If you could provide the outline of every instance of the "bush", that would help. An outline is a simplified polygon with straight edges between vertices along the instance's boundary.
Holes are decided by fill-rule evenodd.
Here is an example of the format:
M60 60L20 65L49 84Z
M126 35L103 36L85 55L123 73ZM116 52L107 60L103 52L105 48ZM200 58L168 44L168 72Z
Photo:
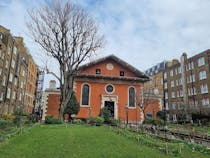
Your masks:
M10 123L9 121L2 119L0 119L0 129L6 129Z
M74 119L73 122L75 124L83 124L84 122L80 119Z
M164 120L160 119L157 119L152 122L156 125L163 126L164 124Z
M15 118L16 117L12 114L3 114L2 118L10 122L13 122Z
M101 110L100 116L104 118L104 122L109 124L111 119L111 114L107 107L103 107Z
M119 122L117 119L111 118L110 121L111 126L117 126Z
M153 124L153 120L149 118L145 118L144 122L142 123L147 124Z
M91 117L90 120L90 124L92 125L101 126L103 124L104 120L104 118L100 117Z
M13 121L15 125L20 125L21 123L21 116L20 115L16 115L14 120Z
M45 119L45 123L48 124L61 124L62 122L58 119L52 117L54 116L46 116Z

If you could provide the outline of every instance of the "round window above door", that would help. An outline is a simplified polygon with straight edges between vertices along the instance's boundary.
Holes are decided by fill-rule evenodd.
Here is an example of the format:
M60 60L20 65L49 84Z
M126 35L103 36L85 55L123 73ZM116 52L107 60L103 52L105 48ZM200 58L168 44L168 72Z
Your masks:
M114 86L110 84L106 85L106 88L105 89L107 93L113 93L114 89Z

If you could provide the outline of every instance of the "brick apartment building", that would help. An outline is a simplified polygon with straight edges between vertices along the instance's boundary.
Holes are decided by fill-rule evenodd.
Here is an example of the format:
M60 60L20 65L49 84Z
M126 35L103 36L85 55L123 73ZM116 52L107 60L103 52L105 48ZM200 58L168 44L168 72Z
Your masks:
M145 73L149 75L151 79L151 81L145 83L145 88L150 91L156 88L162 96L162 98L165 103L168 119L175 122L182 117L184 116L188 117L184 119L190 120L192 115L193 114L197 114L210 115L210 106L209 101L210 97L209 93L210 79L210 49L200 53L192 57L188 58L186 53L183 53L180 60L174 59L171 61L163 63L166 66L162 66L162 69L157 69L161 66L154 66L146 71Z
M209 93L210 83L210 50L207 50L190 58L187 58L187 54L185 52L181 57L180 62L178 61L171 66L166 68L164 74L164 87L166 108L168 109L169 119L175 121L184 115L186 115L186 119L190 121L192 114L199 114L210 115L210 105L209 101L210 97Z
M37 71L37 67L34 61L28 51L23 42L23 37L16 37L12 36L9 30L0 25L0 77L1 75L0 82L0 114L7 113L13 113L19 107L23 108L23 113L30 113L34 105L33 101L35 96L36 81ZM31 86L33 88L27 88ZM31 99L28 99L28 95L29 97Z

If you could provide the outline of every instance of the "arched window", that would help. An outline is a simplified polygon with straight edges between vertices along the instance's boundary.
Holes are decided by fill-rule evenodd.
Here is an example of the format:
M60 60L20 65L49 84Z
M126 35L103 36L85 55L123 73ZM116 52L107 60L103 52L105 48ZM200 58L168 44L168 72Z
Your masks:
M130 87L129 90L129 107L135 107L135 89L132 87Z
M85 84L84 84L82 88L82 105L89 105L89 85Z

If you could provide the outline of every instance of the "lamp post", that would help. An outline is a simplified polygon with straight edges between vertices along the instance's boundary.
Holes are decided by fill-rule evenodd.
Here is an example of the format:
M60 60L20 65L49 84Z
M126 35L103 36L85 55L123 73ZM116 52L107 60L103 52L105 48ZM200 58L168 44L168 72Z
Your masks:
M128 104L125 108L126 112L126 128L128 125Z
M89 118L91 118L91 115L92 109L93 108L89 107Z

